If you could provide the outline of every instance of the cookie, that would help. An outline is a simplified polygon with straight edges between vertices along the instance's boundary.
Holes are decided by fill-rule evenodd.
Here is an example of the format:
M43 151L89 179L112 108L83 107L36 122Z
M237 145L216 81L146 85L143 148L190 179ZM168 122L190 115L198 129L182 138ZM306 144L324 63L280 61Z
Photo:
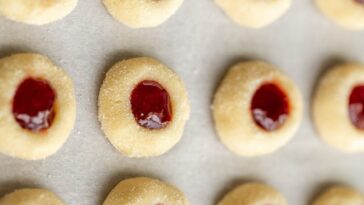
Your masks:
M145 57L140 57L122 61L113 66L107 73L100 90L99 99L99 119L106 136L113 145L122 153L130 157L148 157L161 155L169 150L181 139L185 124L189 117L190 110L187 92L183 83L176 73L161 63L154 59Z
M182 192L175 187L155 179L148 178L144 177L138 177L124 180L119 183L111 192L107 197L103 205L131 205L129 204L138 205L143 205L147 204L156 205L167 205L171 204L176 205L189 205L188 201Z
M30 24L38 25L42 25L50 23L61 19L68 15L76 7L78 0L16 0L0 0L0 14L9 19L19 22Z
M248 183L239 186L227 194L225 196L217 205L238 205L236 204L247 205L269 204L280 205L287 205L287 201L283 195L273 188L264 184L258 183Z
M0 205L65 205L55 194L47 190L41 189L20 189L18 190L17 190L12 193L6 195L2 198L0 200Z
M215 0L215 2L233 21L242 26L253 28L261 28L266 26L274 22L280 17L289 9L292 0L230 0Z
M59 68L48 58L38 54L22 53L0 59L0 79L1 83L0 88L0 132L4 133L0 140L0 153L19 158L30 160L42 159L57 152L67 139L74 125L75 120L76 106L74 90L72 81L63 70Z
M223 144L231 151L239 155L249 157L268 154L273 152L287 143L292 138L300 124L302 116L302 98L300 93L295 84L287 77L280 72L274 67L266 63L259 61L251 61L236 64L230 69L217 90L214 99L212 107L213 115L217 132Z
M102 0L109 13L118 21L132 28L138 28L155 27L163 23L168 19L176 12L183 2L183 0L137 0L139 1L131 0Z
M325 15L331 20L339 25L344 28L352 30L357 30L364 29L364 0L315 0L317 6L321 12Z
M316 128L322 140L331 146L341 151L348 153L363 152L364 150L364 66L357 63L348 63L335 66L323 75L316 90L313 101L313 116Z
M352 188L340 186L335 186L328 189L317 198L312 204L313 205L360 205L364 204L364 198L362 194Z

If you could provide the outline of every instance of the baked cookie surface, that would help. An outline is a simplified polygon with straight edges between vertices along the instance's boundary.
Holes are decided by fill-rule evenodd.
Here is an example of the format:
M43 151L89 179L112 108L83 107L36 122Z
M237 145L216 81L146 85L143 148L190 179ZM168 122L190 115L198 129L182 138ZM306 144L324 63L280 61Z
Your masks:
M131 0L103 0L103 2L108 11L115 19L124 24L132 28L136 28L155 27L163 23L168 19L176 12L183 2L183 0L137 0L139 1Z
M280 17L289 9L292 0L238 0L240 1L234 0L215 0L215 2L233 21L242 26L253 28L260 28L272 23Z
M218 136L224 145L231 151L239 155L248 157L268 154L273 152L287 143L294 135L300 123L302 116L302 98L299 91L293 82L285 76L274 67L266 63L258 61L252 61L237 64L230 69L216 91L212 107L213 115Z
M0 0L0 14L9 19L19 22L30 24L38 25L42 25L50 23L61 19L68 15L75 8L77 4L78 0Z
M76 106L74 90L72 81L63 70L59 68L48 58L38 54L24 53L13 55L0 59L0 81L2 82L0 86L0 132L5 134L2 135L0 142L0 153L23 159L31 160L42 159L57 152L67 139L74 125L76 112Z
M337 65L324 74L319 83L314 96L313 103L313 116L316 128L322 140L331 146L341 151L348 153L363 152L364 150L364 70L364 66L356 63L347 63L345 64Z
M340 186L335 186L328 189L319 196L312 204L313 205L360 205L364 204L364 198L362 194L352 188Z
M217 205L259 205L261 204L287 205L287 201L283 195L273 188L264 184L258 183L248 183L239 186L228 193L225 196Z
M315 0L317 6L323 14L327 16L331 20L335 22L339 25L347 29L353 30L357 30L364 29L364 0Z
M151 58L142 57L122 61L113 66L107 73L100 90L99 99L99 119L106 136L113 145L122 153L130 157L149 157L161 155L168 151L181 139L185 124L189 117L190 110L187 92L182 81L177 74L161 63Z
M20 189L6 195L2 198L0 200L0 205L65 205L55 194L47 190L41 189Z
M175 187L155 179L148 178L144 177L138 177L124 180L119 183L110 193L107 197L103 205L167 205L171 204L176 205L189 205L188 201L182 192Z

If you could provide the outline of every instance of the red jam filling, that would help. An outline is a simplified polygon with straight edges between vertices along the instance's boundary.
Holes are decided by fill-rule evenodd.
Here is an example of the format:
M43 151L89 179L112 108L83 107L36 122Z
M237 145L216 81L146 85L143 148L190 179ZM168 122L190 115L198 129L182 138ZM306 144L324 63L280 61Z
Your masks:
M362 130L364 130L364 85L361 85L354 87L353 90L352 89L349 99L349 103L348 107L349 109L349 116L352 123L354 125L359 129Z
M289 113L289 100L285 93L274 83L266 83L259 87L259 88L255 93L252 99L251 104L251 110L252 116L256 124L263 129L267 131L273 131L279 128L286 120Z
M139 83L133 90L131 94L131 102L132 112L137 123L141 126L145 128L152 129L160 129L166 127L172 119L172 108L169 94L160 84L154 81L145 80Z
M364 5L364 0L353 0L356 2L360 4Z
M23 128L35 132L39 132L45 130L51 126L55 116L54 106L54 102L56 97L56 93L49 84L46 80L31 78L27 78L19 85L14 96L13 101L12 109L13 115L18 124Z

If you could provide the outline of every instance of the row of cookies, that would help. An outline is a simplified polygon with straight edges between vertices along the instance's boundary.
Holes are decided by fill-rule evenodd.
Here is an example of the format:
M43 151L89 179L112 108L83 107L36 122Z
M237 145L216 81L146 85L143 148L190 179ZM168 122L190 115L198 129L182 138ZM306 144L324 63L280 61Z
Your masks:
M166 205L170 204L177 205L189 205L189 201L179 189L173 186L158 180L144 177L137 177L124 180L119 183L109 194L102 205L142 205L146 204L155 205ZM246 183L235 188L224 196L216 205L251 205L264 204L287 205L288 203L284 196L276 189L265 184L259 183ZM0 205L66 205L55 194L47 190L41 189L20 189L6 195L0 199ZM364 204L364 196L359 192L353 188L341 186L333 186L326 190L315 199L311 204L314 205L360 205Z
M186 121L189 119L190 111L188 95L183 82L176 73L165 65L152 58L140 57L118 62L108 71L100 89L98 102L101 127L106 136L116 149L128 157L150 157L162 155L171 149L182 137ZM0 153L28 160L42 159L53 154L64 144L73 128L76 116L76 101L72 79L48 58L38 54L24 53L13 55L0 59L0 132L5 133L0 140ZM217 90L212 105L212 110L216 129L222 143L230 150L239 155L249 157L270 154L286 144L295 134L300 124L303 113L303 101L299 90L292 80L273 66L260 61L251 61L236 64L229 70ZM326 143L346 153L364 152L364 66L356 63L347 63L333 67L323 76L316 90L312 105L312 112L318 133Z
M156 1L146 0L134 1L136 0L103 0L104 5L112 16L119 21L132 28L154 27L163 23L176 12L183 2L183 0L160 0ZM31 1L25 0L0 0L0 14L10 19L21 22L38 25L46 24L61 19L70 13L76 6L78 0L65 0L51 1L35 0ZM235 0L215 0L216 4L235 22L243 26L254 28L261 28L273 22L285 13L290 6L292 0L280 0L268 1L246 0L237 1ZM364 0L315 0L317 6L323 13L343 27L354 30L364 29Z
M233 152L242 156L255 156L268 154L273 152L287 143L295 133L300 124L303 111L303 105L301 94L293 81L283 74L276 68L264 62L254 61L239 63L231 68L216 91L212 108L217 132L222 142ZM364 152L364 66L357 63L345 63L334 66L322 76L316 88L311 106L313 119L318 133L322 140L331 146L345 153Z

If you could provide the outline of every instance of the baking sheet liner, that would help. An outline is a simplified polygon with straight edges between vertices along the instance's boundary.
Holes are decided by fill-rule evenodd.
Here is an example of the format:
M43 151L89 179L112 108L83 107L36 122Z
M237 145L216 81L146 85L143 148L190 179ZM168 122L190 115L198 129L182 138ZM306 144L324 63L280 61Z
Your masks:
M17 23L0 18L0 57L19 52L37 52L48 56L57 64L64 68L74 80L78 103L77 120L74 131L68 141L57 154L45 160L37 161L24 161L0 155L0 196L17 188L30 187L46 188L55 192L69 205L96 205L101 204L109 192L120 180L133 176L146 176L158 178L177 186L185 193L193 205L213 205L229 190L240 183L255 180L267 183L279 189L287 198L290 204L301 205L307 204L323 187L335 183L350 185L364 191L363 173L364 169L363 154L351 155L341 154L321 142L315 133L310 114L310 101L315 84L321 72L329 65L338 61L354 60L364 63L364 32L349 32L336 26L321 15L311 0L294 1L292 7L281 19L264 29L254 30L239 27L227 18L219 8L210 0L186 0L178 12L168 22L157 28L134 30L118 23L110 17L100 1L81 0L74 12L63 20L46 26L38 27ZM129 159L118 153L104 137L97 119L97 98L100 85L106 71L119 60L139 56L150 56L158 59L172 68L183 78L188 89L192 108L190 120L187 124L183 138L175 148L163 156L149 159ZM265 157L249 158L238 157L228 151L219 141L214 130L210 107L214 91L229 66L237 62L250 59L258 59L267 61L279 67L296 82L303 94L305 105L305 115L301 126L297 134L291 142L274 154Z

